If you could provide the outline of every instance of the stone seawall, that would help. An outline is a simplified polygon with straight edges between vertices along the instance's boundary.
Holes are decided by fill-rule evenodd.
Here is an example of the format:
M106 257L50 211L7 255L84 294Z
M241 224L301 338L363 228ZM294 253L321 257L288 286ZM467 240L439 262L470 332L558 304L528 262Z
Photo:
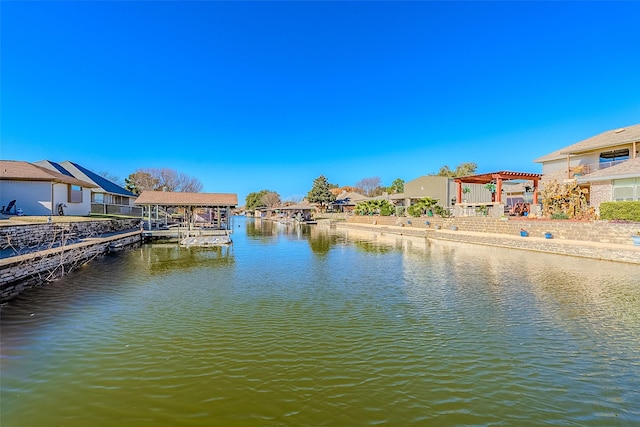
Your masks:
M352 217L346 222L337 222L336 226L342 228L366 230L376 233L421 237L428 239L501 247L562 255L635 264L640 265L640 246L634 246L630 235L640 224L608 224L603 222L589 223L561 222L561 224L550 224L544 221L510 221L487 218L468 218L446 219L421 218L417 219L379 217ZM528 229L529 237L520 236L520 228ZM555 234L551 240L543 237L547 230ZM454 232L452 226L458 227Z
M61 244L52 248L0 259L0 302L6 302L28 289L53 281L97 257L115 251L141 244L141 233L138 229L134 231L127 231L101 237L88 237L76 242L68 244Z
M554 239L618 244L623 245L633 245L631 235L640 231L640 223L613 223L606 221L577 221L516 218L502 219L486 217L458 217L454 218L422 217L417 218L401 217L349 216L347 223L394 226L422 229L434 229L437 225L446 230L456 225L459 231L466 231L493 234L519 236L521 228L527 230L531 237L543 237L546 232L552 233Z
M29 224L3 225L0 229L0 249L37 247L45 244L49 246L63 244L72 240L93 237L99 237L106 234L139 229L141 219L113 219L111 220L100 220L81 222L64 222Z

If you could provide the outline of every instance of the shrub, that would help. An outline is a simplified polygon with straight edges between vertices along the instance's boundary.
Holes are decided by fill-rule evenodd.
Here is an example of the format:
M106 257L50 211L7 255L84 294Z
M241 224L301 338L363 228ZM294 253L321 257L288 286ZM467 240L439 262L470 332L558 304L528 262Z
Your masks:
M621 201L617 202L604 202L600 204L600 218L604 220L623 220L640 222L640 201Z
M382 216L392 216L395 212L395 206L387 200L371 200L358 203L354 209L354 213L357 215L371 215L378 214Z
M410 206L407 210L410 216L418 217L430 211L435 214L444 217L449 217L450 215L449 211L448 211L437 204L439 200L427 197L417 201L416 203Z

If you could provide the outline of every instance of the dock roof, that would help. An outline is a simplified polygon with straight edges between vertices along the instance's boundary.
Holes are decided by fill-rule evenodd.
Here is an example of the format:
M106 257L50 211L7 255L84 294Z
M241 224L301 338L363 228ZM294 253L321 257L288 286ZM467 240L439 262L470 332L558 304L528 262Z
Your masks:
M181 206L208 207L236 207L238 203L238 198L236 193L200 193L178 192L152 191L143 191L134 202L137 205Z

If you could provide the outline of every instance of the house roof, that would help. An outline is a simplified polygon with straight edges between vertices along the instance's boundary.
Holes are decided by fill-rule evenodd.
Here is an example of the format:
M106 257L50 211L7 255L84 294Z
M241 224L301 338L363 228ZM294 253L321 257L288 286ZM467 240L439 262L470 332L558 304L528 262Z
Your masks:
M200 193L178 192L150 191L143 191L134 202L137 205L184 206L215 207L237 206L238 202L237 194L233 193Z
M136 195L122 187L97 174L91 171L76 163L68 161L67 162L63 162L63 164L68 163L77 169L106 192L119 195L130 197L136 197Z
M65 175L96 184L96 188L102 189L104 192L114 194L130 197L136 197L135 194L100 176L97 174L77 164L70 161L66 161L59 163L48 160L43 160L35 163L36 165L44 167L48 169L57 171Z
M636 142L640 141L640 124L636 124L631 126L610 130L589 138L538 158L533 161L537 163L563 158L570 154L579 154L603 148L613 147L637 141Z
M640 156L639 158L628 160L622 163L607 168L601 169L581 177L577 178L577 182L582 183L605 180L616 179L633 178L640 177Z
M511 180L539 180L542 176L542 174L525 172L501 171L493 172L462 177L458 177L453 180L456 182L466 183L485 184L490 183L499 178L506 181Z
M27 162L22 161L0 160L0 179L6 180L23 181L40 181L60 183L75 185L87 188L93 188L97 187L95 184L75 178L71 176L37 165Z
M280 210L284 211L289 210L308 210L316 208L317 205L315 203L311 203L306 200L305 200L300 203L286 206L282 206L275 208L268 208L271 210Z
M333 203L339 205L355 205L359 202L367 200L370 200L370 198L361 194L354 192L348 192L344 191L338 195Z

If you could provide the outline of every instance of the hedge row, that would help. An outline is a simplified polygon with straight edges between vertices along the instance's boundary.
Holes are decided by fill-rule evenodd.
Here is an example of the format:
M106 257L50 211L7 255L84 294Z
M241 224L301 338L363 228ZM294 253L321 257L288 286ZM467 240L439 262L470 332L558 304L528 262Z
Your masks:
M600 218L604 220L623 220L640 222L640 201L622 201L618 202L604 202L600 204Z

